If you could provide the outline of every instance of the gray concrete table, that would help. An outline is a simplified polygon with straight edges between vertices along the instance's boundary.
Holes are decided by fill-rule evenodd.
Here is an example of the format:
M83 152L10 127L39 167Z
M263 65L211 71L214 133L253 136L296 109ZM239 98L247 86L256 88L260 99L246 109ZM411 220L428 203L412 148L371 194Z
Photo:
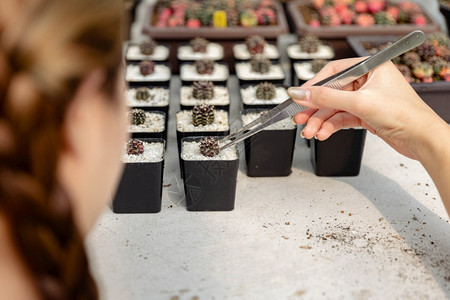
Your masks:
M450 298L450 226L448 217L433 182L421 165L398 154L377 137L368 134L361 173L358 177L318 177L314 175L310 159L310 152L303 139L297 138L292 175L279 178L250 178L245 175L245 163L242 155L238 179L235 210L230 212L187 212L185 206L182 183L179 174L175 134L174 114L178 109L177 97L180 82L177 76L173 81L164 183L162 212L155 214L114 214L107 208L88 238L87 244L92 265L104 299L443 299ZM233 76L229 83L232 95L231 116L238 116L237 81ZM236 120L232 126L240 126Z

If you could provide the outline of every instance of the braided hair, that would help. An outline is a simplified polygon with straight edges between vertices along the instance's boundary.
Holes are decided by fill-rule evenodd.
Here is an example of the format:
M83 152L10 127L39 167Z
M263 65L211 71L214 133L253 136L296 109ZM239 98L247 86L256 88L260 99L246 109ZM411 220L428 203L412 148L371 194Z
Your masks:
M62 129L65 113L83 77L95 69L102 69L107 76L102 89L112 95L121 62L121 43L123 15L121 0L2 0L2 8L7 14L0 14L0 210L9 226L14 245L28 269L34 284L43 299L98 299L97 289L89 270L81 234L75 224L69 197L58 182L56 173L59 154L65 143Z

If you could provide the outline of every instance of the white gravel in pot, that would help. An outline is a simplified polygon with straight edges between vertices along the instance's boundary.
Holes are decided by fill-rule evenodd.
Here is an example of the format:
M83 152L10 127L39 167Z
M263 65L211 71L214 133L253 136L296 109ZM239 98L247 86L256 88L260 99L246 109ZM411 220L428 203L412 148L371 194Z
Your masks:
M140 69L138 65L131 64L126 67L126 73L125 77L126 81L131 82L151 82L166 81L170 80L171 76L171 71L169 67L165 65L161 64L155 64L155 69L154 73L145 76L140 73Z
M276 93L274 98L270 100L258 99L256 98L256 94L257 86L249 86L246 88L241 88L240 91L242 100L244 104L249 105L266 105L279 104L283 102L289 98L289 97L285 88L283 87L276 87Z
M164 131L165 127L165 119L164 114L153 112L145 112L146 118L144 124L138 125L127 124L127 131L131 133L136 132L160 132Z
M217 81L225 81L228 79L229 75L228 67L223 64L214 63L214 70L212 74L198 74L196 68L194 64L182 64L180 71L180 76L181 80L188 81L198 81L202 80Z
M198 52L194 52L190 45L183 45L178 48L177 58L182 61L193 61L203 59L222 60L224 56L224 50L222 45L215 43L210 43L207 45L205 53Z
M234 44L233 49L234 57L239 60L250 60L252 56L249 52L247 48L247 44ZM271 44L266 43L262 54L269 59L273 60L278 59L279 59L279 52L276 46Z
M177 130L181 132L208 132L225 131L229 130L229 122L228 113L223 110L215 110L215 118L213 123L208 125L202 126L194 126L192 122L192 111L188 110L184 110L177 113L176 117L177 121Z
M144 148L144 152L139 155L131 155L127 154L126 144L125 142L124 151L121 160L124 163L153 163L162 161L164 157L164 144L160 142L150 142L152 143L143 142Z
M285 74L280 64L276 64L271 65L269 72L265 73L254 72L251 67L251 64L248 62L242 62L236 64L235 68L237 77L243 80L281 80L285 78Z
M141 53L140 49L139 44L130 44L127 50L126 55L126 59L129 60L143 60L160 61L164 61L168 59L169 55L169 49L168 47L159 45L155 47L154 53L151 55L146 55Z
M191 106L197 105L201 103L206 103L212 105L226 105L230 104L230 99L229 92L227 87L219 86L214 86L214 95L212 99L206 100L201 100L194 98L192 94L193 90L193 86L182 86L180 89L180 105Z
M334 58L334 53L333 48L327 45L320 45L318 51L314 53L309 53L301 51L299 44L294 44L287 47L287 51L289 58L294 59L306 59L310 60L315 59L324 59L329 60Z
M161 107L169 105L169 89L165 88L155 87L149 89L150 97L146 100L136 100L136 89L132 88L125 91L126 101L126 105L132 107Z
M304 62L302 63L294 63L294 69L296 74L298 78L304 81L310 80L312 78L317 74L311 71L311 63L309 62Z
M296 125L293 124L290 118L288 118L273 124L265 128L264 130L291 130L296 128ZM243 126L244 126L253 121L261 116L261 113L255 112L250 112L252 113L243 114L242 117Z
M238 159L237 151L235 146L231 147L219 152L218 156L211 157L207 157L203 156L200 152L200 141L183 141L182 146L181 159L189 161L193 161L204 160L202 161L218 160L225 161L230 160L234 160Z

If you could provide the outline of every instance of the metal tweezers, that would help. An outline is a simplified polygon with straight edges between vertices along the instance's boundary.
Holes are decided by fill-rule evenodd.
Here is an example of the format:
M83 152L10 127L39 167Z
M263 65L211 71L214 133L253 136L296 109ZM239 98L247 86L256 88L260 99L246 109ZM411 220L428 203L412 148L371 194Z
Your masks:
M425 41L425 35L421 30L415 30L401 39L382 50L362 61L344 70L314 84L314 86L322 86L339 90L367 73L376 67L385 62L392 59L401 54L416 47ZM224 138L219 141L220 150L223 150L234 145L243 140L257 133L272 124L293 116L306 109L306 107L299 105L289 98L274 108L248 124L238 131Z

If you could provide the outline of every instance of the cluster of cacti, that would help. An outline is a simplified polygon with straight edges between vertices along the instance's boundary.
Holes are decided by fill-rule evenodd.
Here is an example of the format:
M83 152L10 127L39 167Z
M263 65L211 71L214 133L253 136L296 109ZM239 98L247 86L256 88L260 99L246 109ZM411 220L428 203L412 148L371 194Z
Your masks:
M200 146L199 146L201 154L206 157L213 157L218 155L220 150L219 144L217 139L209 137L206 137L200 141Z
M301 51L303 52L310 53L316 53L319 49L319 48L322 44L322 43L317 37L310 35L308 35L304 37L299 39L298 43Z
M144 110L140 109L132 109L129 113L129 123L133 125L141 125L145 123L146 119L146 114Z
M205 53L209 44L209 41L205 39L200 37L196 37L189 42L193 52L201 53Z
M252 55L258 54L262 54L264 52L264 48L266 44L266 40L262 36L258 35L252 35L247 37L245 42L248 52Z
M213 60L203 59L201 60L199 60L195 61L195 66L198 74L212 74L214 71L214 67L215 63Z
M140 43L139 46L140 52L145 55L152 55L154 52L157 46L157 42L154 40L150 38L149 39Z
M132 139L128 140L126 147L127 154L130 155L140 155L144 153L144 146L143 142L137 139Z
M427 83L441 80L446 81L450 81L450 38L443 33L438 32L428 35L426 41L419 46L392 60L400 71L409 82L425 82ZM376 52L386 47L386 44L374 47L369 44L365 43L362 45L371 52L370 53Z
M392 26L398 24L412 23L418 25L427 25L427 20L421 8L416 4L408 0L404 1L374 0L313 0L309 8L309 25L314 27L325 26L334 26L354 24L364 27L376 25Z
M146 76L153 74L155 69L155 63L152 61L144 60L139 63L139 67L141 75Z
M266 57L262 55L258 54L260 55L254 55L250 61L251 68L253 72L262 73L260 74L268 73L270 69L272 64L270 60Z
M213 98L214 96L214 84L210 81L195 81L197 82L193 82L193 88L192 95L195 99L204 100L209 100Z
M260 25L273 25L277 23L276 6L274 0L229 0L225 1L219 0L194 1L178 0L166 1L168 0L160 0L156 2L157 18L156 27L174 27L185 26L189 28L197 28L203 26L212 26L214 22L214 13L217 11L226 11L226 26L239 26L250 27Z
M205 126L213 123L215 119L215 110L213 105L212 105L205 104L195 105L192 111L192 121L194 126Z
M256 97L257 99L270 100L276 97L276 87L273 83L267 82L262 82L258 84L256 90Z
M321 59L315 59L311 61L311 71L316 74L328 63L327 60Z
M140 87L135 90L135 96L136 100L145 101L149 100L151 97L150 89L146 87Z

